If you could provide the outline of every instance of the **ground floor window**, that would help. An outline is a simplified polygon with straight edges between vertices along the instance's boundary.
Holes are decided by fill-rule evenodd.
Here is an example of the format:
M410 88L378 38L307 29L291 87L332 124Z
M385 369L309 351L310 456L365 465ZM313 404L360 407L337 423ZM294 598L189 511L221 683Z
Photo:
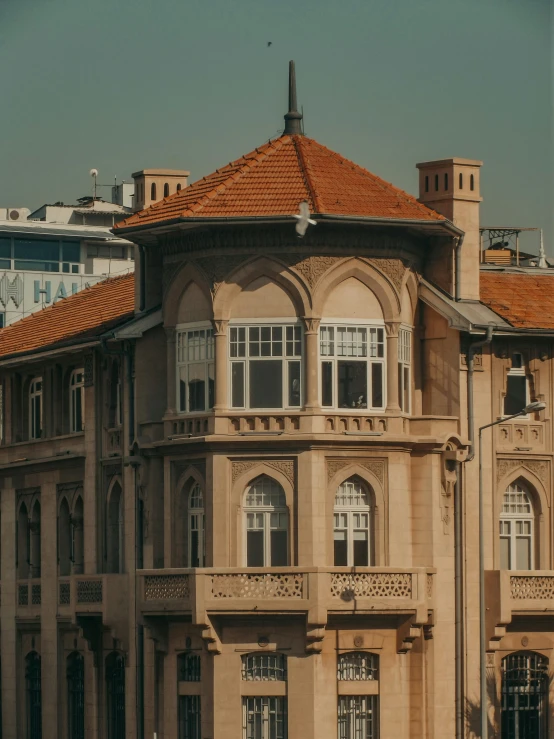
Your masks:
M548 659L540 654L528 652L520 652L506 656L502 663L502 689L501 734L502 739L546 739L548 704Z
M197 695L185 695L179 697L179 739L201 739L201 697Z
M243 702L243 739L287 739L287 721L286 698L280 697L244 697Z
M340 696L338 706L338 739L378 739L378 697L374 695L369 696Z

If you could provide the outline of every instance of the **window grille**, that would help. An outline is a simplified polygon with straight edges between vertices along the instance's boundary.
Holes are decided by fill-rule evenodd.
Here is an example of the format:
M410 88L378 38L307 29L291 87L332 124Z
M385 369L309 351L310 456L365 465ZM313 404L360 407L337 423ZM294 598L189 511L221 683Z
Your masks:
M81 432L84 428L84 370L81 368L73 371L70 377L70 433Z
M287 669L286 656L278 653L259 653L246 655L242 657L242 680L247 681L285 681L287 678Z
M324 325L320 329L321 381L321 390L322 406L329 407L367 409L383 409L385 404L384 391L385 376L384 371L385 356L384 343L384 327L332 326Z
M378 696L340 696L338 703L338 739L378 739L379 734L378 717Z
M230 327L231 386L231 404L233 408L262 409L300 407L301 403L302 377L301 369L302 349L302 330L300 325L273 325L269 326L250 326Z
M519 652L506 656L502 662L502 678L501 735L502 739L546 739L548 704L548 659L542 655L528 652Z
M43 386L42 377L34 377L30 384L29 393L29 434L31 439L39 439L42 435L42 423L43 421L42 406Z
M355 681L378 680L378 656L370 653L360 652L350 652L339 655L338 660L338 680L345 681Z
M525 488L514 482L504 493L502 509L499 522L500 544L500 565L502 569L513 570L526 570L533 569L535 544L534 539L534 513L531 499Z
M67 679L68 701L67 705L68 711L68 736L71 739L84 739L85 735L84 706L84 659L82 655L77 652L74 652L67 657Z
M201 730L201 697L197 695L185 695L179 697L179 707L178 711L179 717L179 739L202 739Z
M213 408L214 402L215 381L214 376L214 333L212 328L196 328L177 331L177 358L178 406L179 412L198 412Z
M178 680L188 682L200 682L201 678L201 657L197 654L187 652L179 655L177 660L178 674Z
M286 698L278 697L243 697L243 739L287 739L287 707Z
M284 566L288 564L288 510L286 504L286 498L282 487L274 480L262 474L250 486L245 497L246 545L246 562L248 567Z
M125 739L125 665L123 656L113 651L106 659L106 678L107 700L107 724L108 730L107 739Z
M339 487L335 496L334 519L334 566L367 566L373 563L373 513L368 490L362 481L355 477L343 482Z
M41 691L41 659L37 652L30 652L26 658L26 669L25 673L26 685L26 700L27 704L26 708L27 728L27 739L41 739L42 735Z

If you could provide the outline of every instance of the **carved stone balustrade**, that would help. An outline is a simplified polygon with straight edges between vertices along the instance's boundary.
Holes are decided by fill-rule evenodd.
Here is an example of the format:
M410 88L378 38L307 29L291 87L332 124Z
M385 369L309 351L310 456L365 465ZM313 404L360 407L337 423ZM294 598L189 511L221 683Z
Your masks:
M121 426L108 429L105 432L105 456L107 457L120 456L122 452L122 442L123 430Z
M18 615L22 617L30 617L40 613L42 597L42 588L40 579L28 579L26 580L18 580L16 584L16 605Z

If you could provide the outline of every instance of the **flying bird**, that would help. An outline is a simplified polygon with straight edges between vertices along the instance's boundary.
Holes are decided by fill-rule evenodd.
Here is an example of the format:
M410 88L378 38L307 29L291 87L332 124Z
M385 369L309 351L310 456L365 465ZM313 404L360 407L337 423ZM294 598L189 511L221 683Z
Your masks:
M270 47L272 44L272 42L270 41L267 42L267 47Z
M304 236L306 232L309 225L316 225L316 221L310 218L309 206L307 201L302 201L299 206L300 213L292 216L297 220L296 226L296 230L297 234L300 238Z

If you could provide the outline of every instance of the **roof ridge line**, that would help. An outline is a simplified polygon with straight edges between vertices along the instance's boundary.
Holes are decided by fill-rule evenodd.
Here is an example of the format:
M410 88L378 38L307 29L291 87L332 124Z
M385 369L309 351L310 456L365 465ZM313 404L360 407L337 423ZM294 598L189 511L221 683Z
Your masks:
M317 192L311 176L310 166L304 154L303 148L298 144L302 143L295 137L291 137L300 165L302 176L305 182L310 198L311 196L314 213L319 213L323 212L323 204Z
M254 168L273 153L281 148L282 144L276 146L275 142L280 142L283 137L276 139L270 139L266 145L267 149L263 152L259 152L257 147L253 150L241 156L237 161L244 158L245 162L221 182L216 185L199 200L194 203L195 206L194 211L190 206L179 214L181 218L187 213L192 214L199 211L217 195L223 193L233 184L239 180L250 170ZM248 155L253 155L251 159L246 159ZM232 166L234 162L230 162L228 166ZM196 183L192 183L192 186Z

